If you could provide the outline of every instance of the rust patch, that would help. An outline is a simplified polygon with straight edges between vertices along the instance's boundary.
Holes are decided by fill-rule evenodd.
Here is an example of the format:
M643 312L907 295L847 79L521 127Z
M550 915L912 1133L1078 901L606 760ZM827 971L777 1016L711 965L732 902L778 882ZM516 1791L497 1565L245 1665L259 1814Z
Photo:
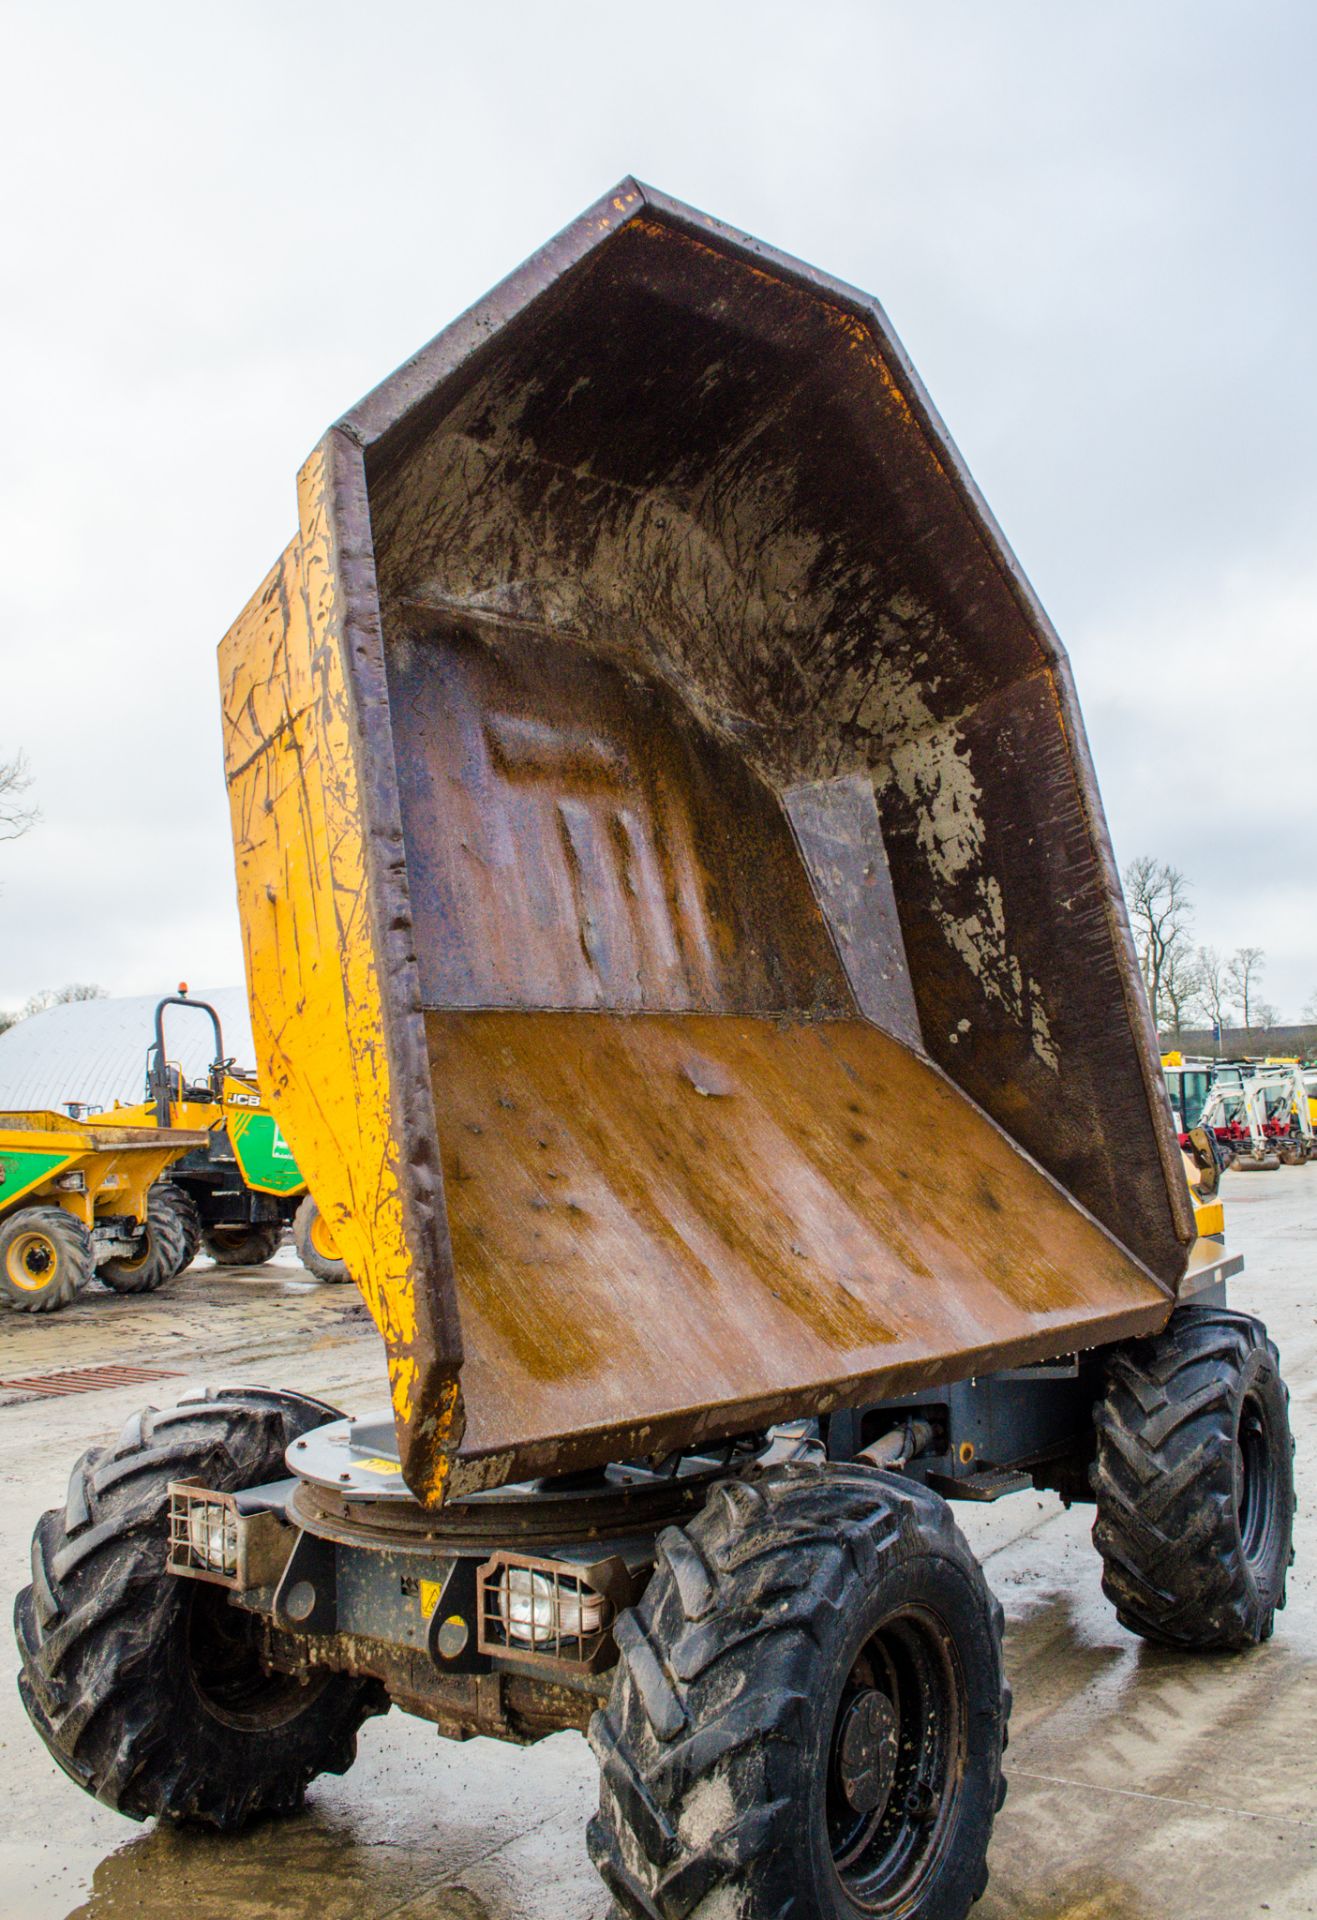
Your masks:
M795 1024L767 1018L488 1012L426 1014L461 1311L467 1336L465 1460L514 1449L534 1436L558 1439L660 1419L674 1408L809 1404L822 1387L846 1392L857 1375L926 1376L963 1354L1161 1307L1159 1290L930 1065L857 1018ZM693 1057L732 1094L706 1097L686 1070ZM920 1114L918 1141L892 1116Z

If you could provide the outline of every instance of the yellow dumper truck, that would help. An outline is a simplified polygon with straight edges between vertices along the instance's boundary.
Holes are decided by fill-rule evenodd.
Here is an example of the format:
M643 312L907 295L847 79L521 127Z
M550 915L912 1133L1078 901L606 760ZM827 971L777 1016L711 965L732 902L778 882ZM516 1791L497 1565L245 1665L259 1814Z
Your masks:
M133 1105L122 1104L91 1118L123 1127L200 1130L202 1143L175 1164L171 1176L175 1204L185 1238L187 1266L201 1246L219 1266L259 1266L274 1257L286 1227L291 1224L300 1258L317 1279L340 1282L349 1278L327 1227L253 1075L226 1055L220 1016L211 1004L190 998L184 982L176 994L160 999L155 1009L153 1041L147 1056L146 1099ZM170 1007L207 1017L214 1037L214 1056L204 1079L190 1082L167 1048L165 1016Z
M352 1419L297 1393L235 1388L144 1414L78 1469L67 1507L42 1519L17 1619L26 1707L60 1765L113 1808L228 1827L297 1805L315 1775L348 1767L363 1718L395 1705L456 1739L587 1731L601 1772L588 1846L621 1916L962 1917L983 1888L1008 1718L1000 1613L949 1505L1039 1486L1092 1505L1105 1589L1129 1630L1179 1649L1250 1647L1270 1633L1290 1562L1293 1492L1286 1392L1264 1327L1224 1303L1232 1262L1218 1239L1200 1240L1064 652L879 308L868 296L627 180L331 428L300 474L297 533L220 648L227 772L260 1081L381 1332L393 1405Z
M205 1145L205 1134L183 1128L161 1129L149 1136L107 1120L83 1121L52 1111L0 1112L0 1298L19 1311L44 1312L63 1307L95 1276L115 1292L154 1291L174 1277L191 1259L184 1198L160 1176L183 1156Z

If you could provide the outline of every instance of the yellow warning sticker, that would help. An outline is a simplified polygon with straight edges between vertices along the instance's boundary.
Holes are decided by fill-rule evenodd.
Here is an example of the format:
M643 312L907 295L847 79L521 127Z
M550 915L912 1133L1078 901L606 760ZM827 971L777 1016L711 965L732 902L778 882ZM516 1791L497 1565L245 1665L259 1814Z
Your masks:
M423 1619L429 1619L435 1611L442 1592L442 1582L423 1579L419 1581L420 1604Z
M353 1461L353 1466L360 1471L379 1474L399 1474L401 1470L399 1461L378 1457Z

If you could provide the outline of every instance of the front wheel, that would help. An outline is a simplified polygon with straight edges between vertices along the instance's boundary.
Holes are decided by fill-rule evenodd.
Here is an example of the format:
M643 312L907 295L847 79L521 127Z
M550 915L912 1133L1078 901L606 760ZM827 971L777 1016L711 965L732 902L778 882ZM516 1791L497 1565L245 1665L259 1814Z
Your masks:
M104 1803L136 1820L160 1815L231 1831L253 1817L296 1809L313 1777L351 1765L359 1725L388 1704L376 1683L325 1671L304 1682L271 1669L262 1661L260 1619L231 1603L224 1589L167 1573L170 1481L193 1478L216 1490L234 1491L280 1478L290 1441L334 1414L317 1403L255 1388L194 1397L164 1414L149 1409L130 1420L114 1445L85 1454L72 1474L66 1508L43 1515L31 1546L33 1579L14 1604L20 1659L19 1692L34 1726L65 1773Z
M147 1212L137 1252L129 1257L112 1257L97 1266L97 1276L109 1289L126 1294L156 1291L172 1279L188 1264L191 1220L196 1214L191 1202L180 1190L165 1182L156 1182L147 1195Z
M1002 1679L1002 1614L945 1503L925 1489L870 1469L795 1465L718 1488L693 1524L661 1535L656 1570L638 1606L616 1622L620 1658L609 1706L591 1723L591 1743L602 1767L600 1809L590 1824L590 1852L621 1913L637 1920L681 1920L693 1912L849 1920L900 1913L904 1920L962 1920L987 1883L986 1854L994 1817L1005 1792L1000 1768L1010 1697Z
M93 1270L92 1240L86 1225L57 1205L21 1208L0 1221L0 1291L11 1307L24 1312L50 1312L67 1305L90 1280Z
M1097 1451L1092 1476L1097 1508L1092 1537L1103 1559L1103 1588L1123 1626L1150 1640L1202 1650L1247 1648L1271 1636L1275 1611L1285 1604L1286 1575L1293 1558L1294 1477L1287 1394L1274 1346L1260 1320L1225 1308L1179 1308L1160 1335L1115 1349L1109 1358L1107 1392L1097 1411Z
M272 1259L282 1240L283 1227L279 1222L230 1225L206 1225L202 1234L205 1250L217 1265L229 1267L253 1267L263 1265Z
M345 1262L339 1254L332 1234L313 1197L308 1193L298 1206L293 1225L295 1246L302 1264L315 1278L328 1283L350 1282L351 1276Z

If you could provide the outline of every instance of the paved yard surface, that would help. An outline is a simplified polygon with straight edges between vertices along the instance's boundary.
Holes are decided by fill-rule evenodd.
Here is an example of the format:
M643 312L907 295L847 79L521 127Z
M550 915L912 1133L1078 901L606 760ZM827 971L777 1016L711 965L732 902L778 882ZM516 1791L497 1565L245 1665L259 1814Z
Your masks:
M1226 1180L1229 1237L1250 1261L1234 1299L1266 1318L1278 1340L1294 1400L1300 1475L1299 1559L1274 1641L1250 1656L1201 1660L1151 1650L1122 1630L1103 1601L1085 1512L1064 1513L1052 1497L1026 1496L958 1513L1006 1607L1015 1710L1009 1759L1010 1794L995 1831L992 1886L975 1914L983 1920L1225 1920L1317 1914L1317 1508L1317 1166ZM304 1815L230 1839L137 1827L84 1798L46 1758L7 1679L0 1690L0 1786L8 1813L0 1842L0 1920L222 1920L601 1920L607 1903L586 1859L582 1830L595 1795L592 1761L581 1738L566 1734L525 1752L481 1740L455 1747L398 1713L367 1724L353 1772L314 1786ZM164 1295L133 1302L95 1291L50 1322L0 1315L0 1380L108 1364L155 1368L180 1377L51 1400L0 1386L0 1570L6 1612L26 1574L27 1541L39 1511L62 1501L69 1468L82 1446L111 1432L146 1399L163 1405L189 1383L294 1385L358 1412L385 1399L382 1351L352 1291L311 1285L288 1254L260 1273L221 1276L200 1266ZM16 1664L6 1631L0 1663Z

